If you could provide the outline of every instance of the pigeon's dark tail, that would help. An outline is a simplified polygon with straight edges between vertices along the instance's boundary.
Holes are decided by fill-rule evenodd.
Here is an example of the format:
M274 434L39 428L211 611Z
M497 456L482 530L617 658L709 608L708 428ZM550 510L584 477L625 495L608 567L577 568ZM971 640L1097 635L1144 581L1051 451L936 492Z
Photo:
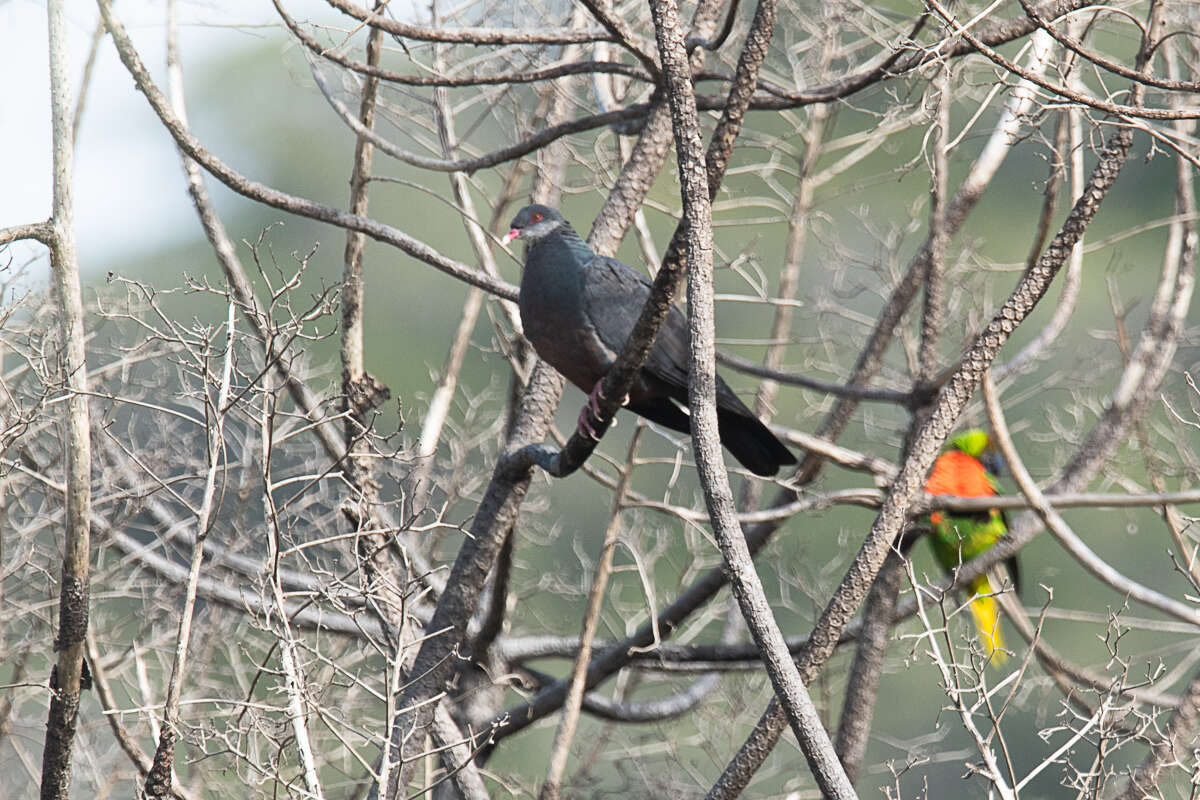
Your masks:
M797 464L797 459L757 417L742 415L730 410L718 408L718 424L721 441L725 448L746 468L757 475L766 477L775 475L783 465Z

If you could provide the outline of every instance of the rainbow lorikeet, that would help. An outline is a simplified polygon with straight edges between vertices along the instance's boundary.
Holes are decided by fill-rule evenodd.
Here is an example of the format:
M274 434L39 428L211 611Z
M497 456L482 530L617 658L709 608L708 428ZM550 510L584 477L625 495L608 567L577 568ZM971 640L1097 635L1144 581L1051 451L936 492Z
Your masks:
M971 429L953 438L935 462L925 485L925 491L931 495L953 495L963 497L986 497L998 494L995 475L984 465L993 455L989 435L983 430ZM1005 516L1000 510L992 509L984 512L966 513L935 511L928 516L933 535L929 537L936 558L946 571L951 571L987 550L1008 531ZM998 620L998 605L993 595L994 589L986 574L973 580L965 587L974 597L969 606L980 634L986 654L998 663L1006 661ZM1006 561L1015 586L1019 584L1018 566L1015 557Z

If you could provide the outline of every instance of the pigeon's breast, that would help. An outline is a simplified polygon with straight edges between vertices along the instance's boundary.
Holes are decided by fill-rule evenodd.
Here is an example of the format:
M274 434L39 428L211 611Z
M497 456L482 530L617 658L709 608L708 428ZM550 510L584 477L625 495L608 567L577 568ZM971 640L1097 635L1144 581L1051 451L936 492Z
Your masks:
M611 355L605 352L582 308L582 295L577 274L565 273L538 275L539 270L528 265L521 283L519 305L525 336L541 358L555 368L574 384L589 392L611 363Z

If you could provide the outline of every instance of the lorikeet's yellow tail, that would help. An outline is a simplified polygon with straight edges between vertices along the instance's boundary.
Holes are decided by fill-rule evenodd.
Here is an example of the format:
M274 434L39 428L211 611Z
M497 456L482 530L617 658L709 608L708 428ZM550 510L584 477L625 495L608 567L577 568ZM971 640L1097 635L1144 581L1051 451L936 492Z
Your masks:
M987 655L997 665L1004 664L1007 658L998 620L998 605L994 597L977 597L969 605Z

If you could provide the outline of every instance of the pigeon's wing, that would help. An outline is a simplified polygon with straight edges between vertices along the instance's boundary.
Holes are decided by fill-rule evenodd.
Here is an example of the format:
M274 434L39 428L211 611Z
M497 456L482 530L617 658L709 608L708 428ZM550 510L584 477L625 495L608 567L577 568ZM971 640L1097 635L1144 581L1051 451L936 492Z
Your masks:
M584 285L584 311L601 342L616 354L623 348L650 293L650 283L645 277L627 265L613 258L597 256L588 264ZM672 306L660 330L643 369L686 396L688 377L687 367L689 346L686 320L677 307Z
M688 378L689 336L685 316L675 307L671 307L638 379L631 389L630 410L653 421L682 432L690 431L690 420L686 413ZM650 283L645 277L617 260L596 256L585 267L583 311L598 343L614 355L622 349L650 292ZM767 476L776 474L782 465L795 463L796 459L718 375L717 380L718 424L722 443L746 467L757 474Z

